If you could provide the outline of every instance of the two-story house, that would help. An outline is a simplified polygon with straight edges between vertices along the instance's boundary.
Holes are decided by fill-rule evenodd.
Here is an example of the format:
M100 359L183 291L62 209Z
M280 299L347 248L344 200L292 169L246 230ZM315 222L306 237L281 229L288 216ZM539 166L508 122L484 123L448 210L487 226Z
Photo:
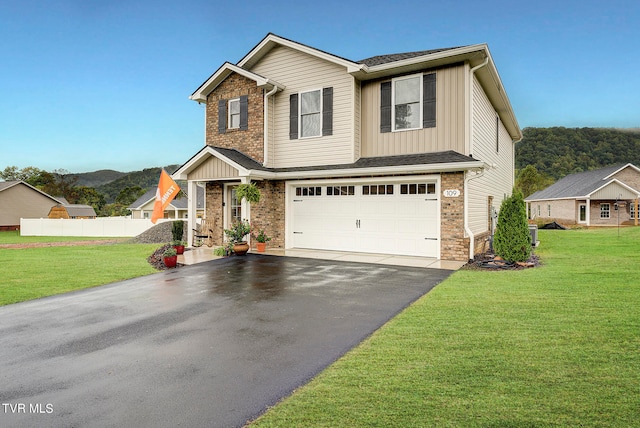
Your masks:
M191 195L198 181L206 184L206 217L214 222L218 245L224 241L223 229L235 219L247 219L273 237L270 245L287 249L300 248L423 256L449 260L468 260L484 245L492 230L492 215L514 186L514 144L523 136L490 53L486 44L379 56L355 62L270 33L236 64L226 62L189 97L205 106L205 146L172 174L175 179L187 180ZM235 199L235 185L255 181L262 193L262 201L251 206ZM190 223L197 216L189 214Z

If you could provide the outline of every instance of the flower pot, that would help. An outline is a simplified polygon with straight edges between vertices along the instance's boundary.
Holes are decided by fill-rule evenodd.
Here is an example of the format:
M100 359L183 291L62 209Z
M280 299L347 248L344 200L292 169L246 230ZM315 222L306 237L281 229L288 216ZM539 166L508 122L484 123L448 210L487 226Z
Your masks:
M184 249L185 249L184 245L174 245L174 249L175 248L178 255L180 255L184 253Z
M266 248L266 243L262 242L257 242L256 245L257 251L260 252L265 252Z
M173 256L165 257L163 259L164 265L168 268L176 267L177 263L177 255Z
M246 254L249 249L249 245L247 242L243 241L244 242L239 242L234 244L233 246L233 250L236 255L241 256Z

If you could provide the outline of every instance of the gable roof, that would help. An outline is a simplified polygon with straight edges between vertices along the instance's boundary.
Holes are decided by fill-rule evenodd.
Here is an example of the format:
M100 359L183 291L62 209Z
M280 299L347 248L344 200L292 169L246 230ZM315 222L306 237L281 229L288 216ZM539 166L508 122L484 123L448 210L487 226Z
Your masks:
M358 61L353 61L274 34L269 32L260 42L235 65L226 62L190 96L190 99L200 102L206 102L206 96L232 72L237 72L255 81L258 85L273 86L283 89L283 85L271 80L266 76L260 76L249 71L275 47L285 46L321 59L344 67L345 71L361 81L384 78L455 64L468 63L471 68L483 64L475 73L489 99L502 120L513 142L522 140L522 133L503 85L487 45L483 44L400 53L375 56Z
M284 89L284 85L282 85L277 82L227 62L226 62L190 96L190 99L200 102L206 102L206 96L210 93L232 73L236 73L256 82L256 85L260 88L265 88L270 91L273 87L277 87L280 90Z
M60 204L57 206L64 207L70 217L98 217L93 207L89 205L77 204Z
M14 181L8 181L0 182L0 192L8 189L18 185L23 185L49 198L54 202L58 204L62 203L62 201L58 199L53 197L50 195L27 183L21 180L16 180Z
M586 171L566 176L545 189L536 192L524 199L527 201L562 199L587 198L596 191L613 182L616 182L638 193L639 189L632 189L627 185L616 180L613 176L625 168L630 167L640 172L638 168L630 163L625 164L618 164L595 170Z

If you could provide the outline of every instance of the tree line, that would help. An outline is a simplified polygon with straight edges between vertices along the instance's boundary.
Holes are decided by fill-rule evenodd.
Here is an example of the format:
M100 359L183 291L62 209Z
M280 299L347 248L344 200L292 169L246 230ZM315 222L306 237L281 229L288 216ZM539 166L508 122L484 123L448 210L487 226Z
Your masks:
M112 202L108 202L105 194L92 187L78 185L78 176L63 169L59 169L50 172L30 166L19 170L16 166L9 166L0 172L0 179L7 181L20 180L54 197L63 197L71 204L91 205L99 216L123 216L132 214L127 207L147 191L139 185L131 185L120 189Z

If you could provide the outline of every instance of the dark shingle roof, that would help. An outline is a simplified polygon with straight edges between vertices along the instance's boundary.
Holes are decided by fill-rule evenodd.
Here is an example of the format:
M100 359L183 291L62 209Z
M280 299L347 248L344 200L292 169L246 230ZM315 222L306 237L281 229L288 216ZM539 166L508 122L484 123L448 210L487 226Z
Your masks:
M234 149L211 147L215 150L227 158L247 169L275 172L299 172L325 170L350 169L384 167L436 164L458 163L463 162L477 162L478 160L458 153L454 151L450 151L391 156L362 158L354 163L345 164L279 168L267 168L258 162L246 155Z
M139 209L143 205L155 198L156 188L152 188L127 207L130 209ZM170 205L175 208L182 209L187 209L188 203L188 198L182 197L176 197L171 201ZM203 209L204 205L204 190L200 187L196 187L197 191L197 209ZM186 188L181 189L186 195L187 193Z
M607 183L604 179L628 164L617 164L600 169L582 172L566 176L550 186L527 197L526 200L540 200L564 198L584 197L590 194Z
M449 50L456 49L459 47L452 47L450 48L444 48L429 50L410 52L381 55L380 55L364 59L356 62L362 64L369 66L373 66L380 65L403 60L432 54Z
M70 217L97 217L96 213L93 207L88 205L74 204L66 204L62 206L66 209L66 210Z

